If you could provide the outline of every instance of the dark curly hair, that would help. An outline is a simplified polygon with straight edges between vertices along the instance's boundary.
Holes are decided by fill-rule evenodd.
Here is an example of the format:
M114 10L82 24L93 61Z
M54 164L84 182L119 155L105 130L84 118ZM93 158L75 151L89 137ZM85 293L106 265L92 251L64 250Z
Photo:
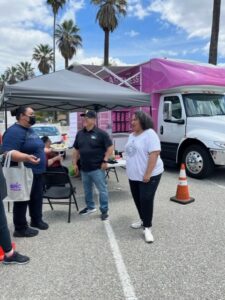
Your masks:
M20 114L24 114L26 111L28 107L26 106L19 106L19 107L11 111L11 115L16 117L17 120L19 120L20 116Z
M135 113L134 111L135 118L137 118L139 120L142 130L150 129L154 129L154 124L152 118L146 113L142 111L136 111Z

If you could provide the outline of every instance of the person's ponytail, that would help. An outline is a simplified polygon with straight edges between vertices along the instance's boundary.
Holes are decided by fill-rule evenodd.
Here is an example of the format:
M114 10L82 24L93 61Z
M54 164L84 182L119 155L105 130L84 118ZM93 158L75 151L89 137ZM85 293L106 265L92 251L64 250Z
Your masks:
M11 115L16 117L17 120L19 120L20 116L20 114L22 114L26 112L27 108L26 106L19 106L19 107L11 111Z

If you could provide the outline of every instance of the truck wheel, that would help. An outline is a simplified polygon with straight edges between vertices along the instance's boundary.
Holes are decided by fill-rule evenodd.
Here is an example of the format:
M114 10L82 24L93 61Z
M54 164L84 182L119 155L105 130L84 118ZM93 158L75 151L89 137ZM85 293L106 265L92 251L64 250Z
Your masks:
M213 171L214 169L214 164L212 159L207 149L200 145L193 145L188 147L185 151L183 155L182 160L186 165L187 175L191 177L200 179L208 177Z

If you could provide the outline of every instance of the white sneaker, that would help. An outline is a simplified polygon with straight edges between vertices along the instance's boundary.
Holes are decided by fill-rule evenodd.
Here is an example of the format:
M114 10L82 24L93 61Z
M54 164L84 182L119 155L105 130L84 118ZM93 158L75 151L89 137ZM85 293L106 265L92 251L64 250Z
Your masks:
M140 220L136 222L131 224L130 227L134 229L138 229L142 227L143 225L143 224L142 220Z
M151 231L151 228L145 228L143 232L144 232L145 240L145 242L149 243L153 243L154 242L154 238Z

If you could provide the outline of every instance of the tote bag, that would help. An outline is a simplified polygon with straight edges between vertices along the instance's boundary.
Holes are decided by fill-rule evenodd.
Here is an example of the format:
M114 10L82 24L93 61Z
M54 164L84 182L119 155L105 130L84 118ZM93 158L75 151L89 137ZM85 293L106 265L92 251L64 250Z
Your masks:
M23 162L19 162L17 166L10 166L11 158L12 151L9 151L6 156L6 158L3 167L3 173L5 177L6 181L7 191L7 197L3 200L7 202L29 201L30 199L30 195L33 179L33 174L31 169L27 168L24 166Z

